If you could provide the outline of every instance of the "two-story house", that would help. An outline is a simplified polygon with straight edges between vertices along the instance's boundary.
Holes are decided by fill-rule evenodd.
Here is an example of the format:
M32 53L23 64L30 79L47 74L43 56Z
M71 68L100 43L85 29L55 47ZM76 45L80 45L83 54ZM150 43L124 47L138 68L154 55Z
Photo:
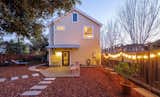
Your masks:
M51 22L48 24L49 30L49 46L47 46L49 53L49 66L68 66L72 64L75 64L75 62L79 62L79 64L84 65L90 64L91 65L99 65L101 62L101 58L100 39L100 29L102 24L93 18L89 16L85 13L78 9L74 8L69 12L62 16L55 19Z

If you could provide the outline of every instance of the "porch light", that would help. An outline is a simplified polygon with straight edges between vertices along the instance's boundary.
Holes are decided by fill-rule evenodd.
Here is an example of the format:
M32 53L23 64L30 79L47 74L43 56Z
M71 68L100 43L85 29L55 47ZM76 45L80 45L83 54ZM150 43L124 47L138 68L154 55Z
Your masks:
M62 52L56 52L56 54L55 52L56 56L62 56Z

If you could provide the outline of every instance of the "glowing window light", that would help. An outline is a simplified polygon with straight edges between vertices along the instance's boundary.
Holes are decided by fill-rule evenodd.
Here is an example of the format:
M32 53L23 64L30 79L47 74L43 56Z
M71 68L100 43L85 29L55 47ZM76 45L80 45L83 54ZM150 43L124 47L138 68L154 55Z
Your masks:
M64 31L65 30L64 26L58 26L57 25L56 30L60 31Z
M158 52L157 55L160 56L160 52Z
M56 54L55 52L56 56L62 56L62 52L56 52Z
M83 37L86 38L93 38L93 28L90 26L84 26L84 32Z
M153 58L157 56L154 54L150 54L150 58Z
M143 56L144 59L148 59L148 56L146 55Z

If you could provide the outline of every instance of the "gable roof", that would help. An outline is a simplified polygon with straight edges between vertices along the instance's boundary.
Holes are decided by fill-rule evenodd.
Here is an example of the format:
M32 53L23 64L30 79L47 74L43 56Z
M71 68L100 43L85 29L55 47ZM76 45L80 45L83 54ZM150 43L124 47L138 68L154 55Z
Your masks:
M50 21L47 25L48 26L57 21L61 19L62 18L63 18L71 13L75 11L76 12L77 12L88 19L97 24L100 26L102 26L102 22L101 24L99 21L88 15L84 12L76 8L73 8L72 10L68 12L64 15L56 18Z

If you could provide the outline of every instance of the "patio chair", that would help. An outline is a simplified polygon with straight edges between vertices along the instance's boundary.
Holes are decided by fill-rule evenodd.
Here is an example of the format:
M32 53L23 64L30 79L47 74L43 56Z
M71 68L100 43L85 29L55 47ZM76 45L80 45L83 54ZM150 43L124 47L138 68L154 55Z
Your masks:
M76 64L71 64L70 68L71 72L71 73L75 73L80 71L80 66L78 62L74 63Z

